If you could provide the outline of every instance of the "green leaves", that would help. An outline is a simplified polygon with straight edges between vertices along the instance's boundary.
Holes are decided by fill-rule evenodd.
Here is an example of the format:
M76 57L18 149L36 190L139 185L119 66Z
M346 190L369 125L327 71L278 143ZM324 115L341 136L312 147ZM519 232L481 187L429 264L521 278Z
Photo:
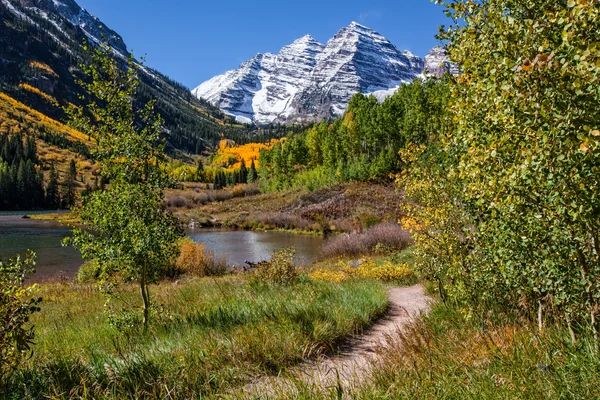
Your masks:
M85 199L82 207L77 212L86 229L75 229L72 237L65 242L79 249L83 257L97 262L104 273L103 279L111 280L117 277L139 281L143 303L143 316L144 326L148 324L150 301L148 285L164 276L165 271L178 252L177 240L183 233L176 219L164 208L163 190L171 183L161 164L165 157L159 138L162 131L162 119L154 111L154 100L140 107L136 107L133 102L135 92L139 85L138 74L139 66L132 55L124 66L113 56L109 46L103 45L92 50L93 64L82 67L90 79L87 83L81 82L93 96L87 107L70 111L73 124L94 138L98 145L94 155L100 163L102 177L110 181L110 187L93 192Z
M489 306L490 300L533 313L539 303L559 317L568 312L570 322L577 318L590 324L596 312L600 293L600 247L598 243L600 199L597 190L600 184L600 149L596 135L600 112L600 86L599 52L590 50L590 44L600 41L600 11L597 2L577 2L492 0L475 4L469 1L457 0L446 4L460 23L442 30L441 38L449 41L450 58L461 65L462 74L452 84L450 111L457 127L440 135L441 149L431 149L435 158L424 161L413 173L430 183L410 181L406 193L421 205L410 210L418 221L429 221L417 242L423 255L422 270L433 279L441 279L452 296L473 308ZM451 163L443 168L457 173L448 175L438 169L442 161Z
M19 256L7 261L0 260L0 319L2 323L0 327L0 387L4 384L6 379L12 374L23 358L31 349L34 337L33 327L27 326L30 316L34 313L40 311L39 305L43 299L35 297L37 290L37 285L25 286L25 276L34 272L35 260L35 253L29 252L24 260Z

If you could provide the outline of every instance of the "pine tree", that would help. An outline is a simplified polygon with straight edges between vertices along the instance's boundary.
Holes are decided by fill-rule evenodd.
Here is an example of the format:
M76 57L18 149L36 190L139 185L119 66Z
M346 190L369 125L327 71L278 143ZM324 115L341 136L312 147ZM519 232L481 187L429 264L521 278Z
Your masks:
M258 176L255 164L254 159L252 159L249 171L248 170L248 175L247 182L249 183L253 183L257 180Z
M17 186L17 197L19 200L17 205L16 203L16 208L21 209L27 209L31 208L30 199L27 195L29 183L29 179L26 166L26 162L21 159L18 166L17 178L16 182Z
M196 176L196 180L200 182L202 182L204 179L204 165L201 158L200 160L199 158L197 165Z
M54 163L51 163L50 167L49 176L49 180L48 185L46 189L45 203L45 207L49 209L58 209L60 206L60 197L58 183L58 174L55 169Z
M75 204L76 196L76 192L75 188L77 173L76 168L76 164L73 158L70 163L68 172L63 182L62 207L66 209L73 207Z
M248 170L245 164L245 161L242 161L241 167L239 173L239 183L247 183L248 174Z
M227 179L225 173L222 171L220 171L219 174L219 188L221 189L227 186Z

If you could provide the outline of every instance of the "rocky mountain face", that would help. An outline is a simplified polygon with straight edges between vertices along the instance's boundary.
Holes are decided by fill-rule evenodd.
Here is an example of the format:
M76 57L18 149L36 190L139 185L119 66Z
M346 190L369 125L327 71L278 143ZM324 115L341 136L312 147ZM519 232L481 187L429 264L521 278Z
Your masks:
M14 3L30 11L39 15L54 25L60 30L64 30L64 25L66 21L80 28L90 40L95 42L108 41L114 49L118 51L124 55L127 54L127 48L121 36L107 27L96 17L89 14L86 10L82 8L73 0L13 0ZM7 5L11 0L0 0ZM65 19L57 18L58 15Z
M458 75L459 69L457 65L450 62L447 56L446 51L444 47L439 46L432 49L425 58L425 63L424 68L426 74L438 77L442 77L445 73L449 73L454 75Z
M353 95L359 92L383 96L402 83L412 81L424 72L424 60L407 51L400 51L382 35L360 24L354 22L341 30L323 46L310 36L306 36L285 47L276 55L270 53L258 55L251 60L244 63L237 69L215 77L203 83L192 91L195 96L206 100L240 121L260 124L279 123L308 122L341 116Z
M69 102L77 105L81 103L79 96L85 94L75 80L81 77L80 64L89 61L89 55L82 46L84 39L91 43L109 42L113 48L115 56L120 59L130 56L126 44L120 35L83 9L73 0L0 0L0 90L30 107L54 119L61 120L64 116L61 106ZM216 145L225 131L234 139L238 139L237 135L247 136L249 130L230 127L234 121L208 102L196 99L188 89L156 71L144 66L140 79L142 83L135 102L140 105L151 99L157 100L156 109L164 117L169 143L173 148L195 152Z

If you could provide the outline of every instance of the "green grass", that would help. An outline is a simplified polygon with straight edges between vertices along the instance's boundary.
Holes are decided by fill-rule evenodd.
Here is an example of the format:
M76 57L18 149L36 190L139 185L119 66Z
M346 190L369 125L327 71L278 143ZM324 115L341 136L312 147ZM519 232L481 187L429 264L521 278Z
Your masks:
M119 332L107 323L103 310L104 299L93 285L53 284L42 287L44 301L41 313L35 315L36 341L34 357L13 377L11 392L13 399L64 398L191 398L211 397L224 393L261 375L278 373L306 358L333 351L345 336L361 331L383 313L387 305L386 287L376 282L350 282L338 285L312 281L306 278L290 287L252 285L243 277L226 277L215 279L208 278L179 283L164 283L151 289L155 300L163 309L147 335L123 329ZM123 294L127 301L137 302L136 286L128 286Z
M374 369L372 375L357 387L346 390L346 395L354 399L565 399L600 399L600 358L594 349L593 337L582 334L575 346L571 343L569 333L564 329L551 326L540 333L534 324L500 318L496 315L483 319L478 318L468 319L458 309L438 304L429 315L421 319L402 335L397 338L395 344L382 354L383 362ZM298 384L299 399L337 399L340 393L334 389L309 387Z

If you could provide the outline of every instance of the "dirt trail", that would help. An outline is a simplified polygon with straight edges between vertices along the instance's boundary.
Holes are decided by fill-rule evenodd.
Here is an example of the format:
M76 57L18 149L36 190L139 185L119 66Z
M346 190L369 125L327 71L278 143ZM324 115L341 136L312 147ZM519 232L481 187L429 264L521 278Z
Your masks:
M263 398L280 397L276 395L284 393L293 397L295 386L294 382L302 382L312 387L317 387L321 389L334 388L341 386L345 389L351 387L369 375L371 366L377 361L377 351L387 346L387 338L405 327L412 319L420 314L429 310L431 299L425 294L424 289L420 284L410 287L402 287L394 288L389 291L389 305L386 315L379 320L363 335L355 337L349 340L340 353L330 357L324 357L316 361L303 364L285 376L264 378L252 384L246 386L243 391L244 397L257 398Z

